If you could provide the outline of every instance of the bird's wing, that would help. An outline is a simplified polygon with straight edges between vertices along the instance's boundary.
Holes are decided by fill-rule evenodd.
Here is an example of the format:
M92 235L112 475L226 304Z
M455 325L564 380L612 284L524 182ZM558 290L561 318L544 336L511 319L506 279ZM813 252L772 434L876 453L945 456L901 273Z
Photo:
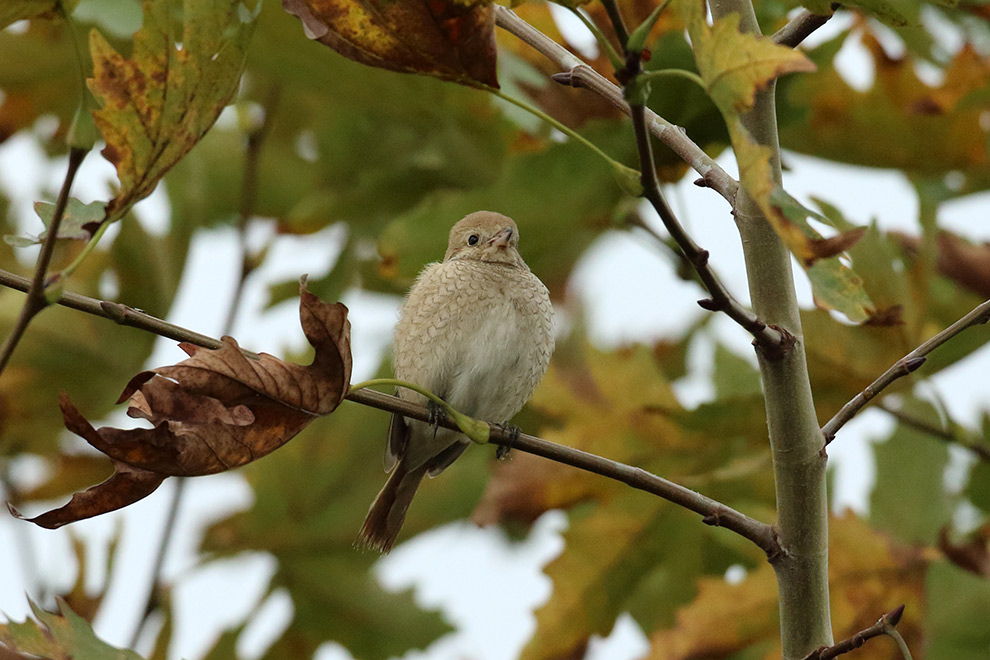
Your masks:
M384 464L386 472L391 473L395 468L401 458L405 455L408 444L410 432L410 428L404 417L396 413L392 413L388 431L388 439L384 459Z

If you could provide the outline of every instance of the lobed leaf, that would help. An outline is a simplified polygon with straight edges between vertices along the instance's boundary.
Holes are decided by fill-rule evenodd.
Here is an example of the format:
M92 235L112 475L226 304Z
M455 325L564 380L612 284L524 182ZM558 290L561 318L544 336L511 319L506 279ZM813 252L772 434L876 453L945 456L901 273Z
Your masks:
M134 651L113 647L98 638L87 621L72 611L65 602L59 599L58 613L44 611L34 603L29 603L37 621L11 622L0 624L0 641L11 650L54 660L142 660Z
M144 24L134 36L133 54L129 59L123 57L95 30L90 33L90 46L95 71L88 85L103 107L93 113L95 121L106 142L103 155L116 167L121 189L106 206L106 220L111 221L121 218L132 205L152 192L163 175L196 144L211 127L236 90L256 16L239 0L144 0ZM176 15L181 17L181 33L174 23Z
M334 411L348 391L351 367L349 328L346 306L322 302L305 289L305 281L301 284L300 317L304 332L316 354L310 366L288 363L265 353L253 360L242 353L234 339L224 336L221 349L209 350L187 344L180 345L191 357L178 364L140 373L128 383L119 401L130 398L128 416L150 420L154 428L119 429L106 427L97 430L78 412L63 392L61 405L65 426L112 459L115 473L105 482L76 495L64 506L29 520L40 526L54 528L126 506L152 493L167 476L196 476L216 473L244 465L279 448L316 418Z
M401 72L425 74L470 86L498 88L494 31L494 10L489 0L282 0L284 9L300 19L307 37L319 41L345 57L367 65Z

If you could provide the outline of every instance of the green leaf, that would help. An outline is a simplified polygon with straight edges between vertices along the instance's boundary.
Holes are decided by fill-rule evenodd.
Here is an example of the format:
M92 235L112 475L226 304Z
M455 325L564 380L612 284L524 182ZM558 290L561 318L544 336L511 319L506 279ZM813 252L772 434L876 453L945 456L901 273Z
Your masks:
M922 3L918 0L854 0L847 4L852 7L857 7L877 18L889 25L897 27L903 27L911 25L917 25L920 21L920 14Z
M710 26L706 22L703 2L696 0L678 0L678 8L686 23L694 45L695 60L700 74L712 99L727 119L751 108L757 91L785 73L816 70L814 64L798 51L774 43L769 39L739 32L739 14L733 13L720 19Z
M969 480L965 491L965 495L973 505L985 512L990 514L990 463L984 461L980 461L975 464L971 470L969 476Z
M986 615L990 610L990 582L985 577L972 574L946 562L938 562L930 567L926 581L926 606L925 637L925 660L984 660L987 656L987 651L990 646L990 628L986 624Z
M494 11L490 0L382 2L378 0L285 0L283 4L287 12L299 17L308 38L317 40L344 56L366 65L402 72L425 74L471 86L499 88L495 68Z
M512 217L519 226L522 254L533 271L538 274L554 296L562 293L575 262L596 237L611 226L612 215L625 197L612 180L610 167L599 157L571 140L533 152L511 154L500 176L491 186L460 193L437 194L412 212L397 218L385 228L378 239L378 251L381 258L378 275L392 284L391 290L406 290L424 264L442 257L444 239L453 223L468 213L481 209L497 211ZM598 123L583 131L586 137L609 152L631 158L633 146L626 125ZM375 282L365 279L365 286L375 286Z
M126 60L95 29L90 35L90 46L95 66L90 88L102 107L94 113L95 121L107 144L102 153L116 168L121 187L106 209L106 219L113 221L123 216L131 206L151 193L162 176L197 143L213 124L236 90L256 16L238 0L207 0L183 3L178 0L144 0L144 25L135 35L132 56Z
M73 611L59 598L59 613L46 612L34 603L29 603L37 621L27 620L21 623L11 622L0 625L0 640L12 650L35 655L54 660L143 660L137 653L111 646L97 638L89 623Z
M762 390L759 371L743 358L735 354L721 344L717 344L715 349L713 377L717 399L746 398L754 396L758 397L762 395Z
M905 541L923 544L933 544L937 541L939 530L951 521L952 501L943 484L944 471L949 459L948 449L944 443L906 425L899 424L887 440L874 446L877 468L876 482L870 501L870 519L874 525ZM909 406L912 415L939 427L938 416L932 405L911 398Z

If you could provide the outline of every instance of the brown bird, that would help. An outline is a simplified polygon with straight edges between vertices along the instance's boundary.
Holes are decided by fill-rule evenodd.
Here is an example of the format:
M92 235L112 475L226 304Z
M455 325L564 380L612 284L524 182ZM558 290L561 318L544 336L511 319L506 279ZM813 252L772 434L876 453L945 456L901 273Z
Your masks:
M546 286L532 273L518 252L519 232L513 220L496 212L480 211L466 216L452 227L444 260L424 267L404 302L394 338L395 376L433 392L457 410L475 418L504 425L521 409L546 371L554 345L552 308ZM393 414L389 428L385 465L391 475L373 503L359 535L359 544L387 553L394 543L417 488L425 475L436 476L460 456L470 442L462 433ZM400 398L424 404L426 397L399 387Z

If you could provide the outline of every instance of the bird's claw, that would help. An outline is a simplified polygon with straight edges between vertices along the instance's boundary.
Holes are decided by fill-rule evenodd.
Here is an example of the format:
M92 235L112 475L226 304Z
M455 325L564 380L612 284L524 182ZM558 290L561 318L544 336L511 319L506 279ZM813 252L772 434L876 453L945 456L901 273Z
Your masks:
M507 444L498 446L496 450L496 460L504 460L509 456L514 442L521 436L521 429L516 426L506 424L504 425L496 425L509 436Z
M440 426L447 421L448 417L446 410L442 405L438 404L431 400L429 400L426 405L428 412L428 422L432 427L435 436Z

